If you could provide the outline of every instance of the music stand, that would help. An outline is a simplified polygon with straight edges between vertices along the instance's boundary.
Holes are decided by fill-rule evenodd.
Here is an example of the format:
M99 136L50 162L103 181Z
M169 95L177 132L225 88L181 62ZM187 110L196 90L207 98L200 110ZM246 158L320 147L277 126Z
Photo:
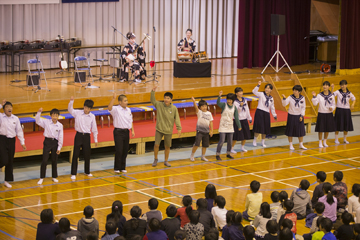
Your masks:
M153 56L155 64L154 63L155 67L154 65L155 68L154 71L151 75L145 76L152 79L145 81L145 83L151 82L153 81L158 82L157 77L161 77L161 75L157 75L156 72L156 64L157 66L155 59L155 34L156 30L154 25L153 29L154 31L153 39L154 43L153 48Z

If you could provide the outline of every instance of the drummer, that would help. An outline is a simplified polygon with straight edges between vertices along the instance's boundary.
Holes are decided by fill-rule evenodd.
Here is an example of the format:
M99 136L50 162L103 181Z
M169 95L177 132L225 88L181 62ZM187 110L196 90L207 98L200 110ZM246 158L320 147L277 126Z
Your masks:
M186 37L180 40L178 44L178 51L182 52L183 51L190 52L194 52L196 47L196 45L195 41L191 38L192 34L192 29L187 29L186 32Z

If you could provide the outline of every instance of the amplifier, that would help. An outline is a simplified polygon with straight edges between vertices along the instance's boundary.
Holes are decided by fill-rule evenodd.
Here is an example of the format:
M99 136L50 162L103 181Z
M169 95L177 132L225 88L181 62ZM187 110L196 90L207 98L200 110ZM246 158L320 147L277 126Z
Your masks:
M27 87L28 86L39 86L40 80L40 76L38 75L27 75L26 80Z
M75 72L74 75L74 82L76 83L80 83L81 80L81 83L85 83L86 81L86 73L85 71L83 72ZM79 78L80 76L80 80L79 82Z

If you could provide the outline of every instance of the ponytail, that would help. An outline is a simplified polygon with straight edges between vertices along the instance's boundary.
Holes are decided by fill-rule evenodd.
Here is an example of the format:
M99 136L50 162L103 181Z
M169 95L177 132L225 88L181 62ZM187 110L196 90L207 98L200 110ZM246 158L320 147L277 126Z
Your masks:
M193 211L193 209L191 205L189 206L187 206L185 210L187 216L189 217L191 212Z
M332 205L334 202L333 196L331 192L332 188L332 186L329 182L325 182L327 183L324 183L323 188L324 194L328 195L327 196L326 201L329 205Z

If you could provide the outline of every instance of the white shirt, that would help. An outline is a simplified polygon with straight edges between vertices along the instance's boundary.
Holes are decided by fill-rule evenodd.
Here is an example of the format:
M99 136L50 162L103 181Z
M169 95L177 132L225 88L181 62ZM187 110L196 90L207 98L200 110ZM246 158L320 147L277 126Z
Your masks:
M354 94L349 91L345 92L347 93L340 92L340 90L338 90L333 93L337 98L336 107L339 108L350 109L350 100L355 101L356 99L354 95Z
M300 94L298 99L294 95L290 95L289 97L285 99L283 97L282 102L282 104L284 107L288 105L289 105L288 113L292 115L298 115L305 116L306 104L305 97L301 95Z
M63 125L59 122L58 121L54 124L52 120L50 119L44 119L40 117L41 113L39 112L38 112L35 118L37 124L44 129L44 136L47 138L53 138L57 140L58 140L58 146L57 150L59 150L60 151L63 145Z
M355 218L355 223L360 223L360 208L359 206L356 210L356 214L355 216L356 220Z
M258 92L259 88L259 85L252 90L252 92L258 97L259 97L257 109L259 109L269 113L271 108L271 112L274 118L277 118L277 115L275 111L274 102L272 96L268 96L264 93L266 92ZM268 98L268 102L267 100Z
M251 117L248 104L246 99L244 98L243 97L241 102L237 97L234 102L235 107L236 107L238 112L239 120L243 120L248 119L246 120L252 121L252 117ZM243 103L242 107L241 104L241 103Z
M348 212L351 213L355 213L356 209L360 207L359 198L354 195L348 198Z
M197 123L196 130L201 132L208 133L209 131L209 126L211 121L213 121L213 117L211 113L211 112L208 111L204 112L200 110L199 110L197 114L198 119Z
M124 108L120 106L113 106L111 111L109 111L113 118L113 124L115 128L126 129L131 129L132 127L133 120L133 116L129 107Z
M271 218L265 218L261 215L257 215L254 220L253 223L253 224L256 229L255 234L259 236L263 237L269 232L266 229L266 225L269 220L271 220Z
M218 228L223 229L223 228L226 224L226 216L227 210L225 208L221 209L217 206L216 206L212 208L211 212L213 216L215 224L215 227Z
M325 94L322 92L317 95L317 96L312 98L312 102L314 105L315 106L319 105L318 112L321 113L332 113L335 109L335 97L332 92L327 95L323 95Z
M13 114L9 117L4 113L0 113L0 135L6 136L8 138L13 138L17 136L21 144L21 145L25 145L24 133L23 132L20 122L19 118ZM2 108L2 106L0 103L0 108Z
M73 107L74 100L69 102L68 109L69 113L75 118L75 129L77 132L90 134L92 130L94 136L94 140L96 143L98 142L97 137L98 133L96 121L95 117L92 113L86 114L85 114L83 110L74 110Z

